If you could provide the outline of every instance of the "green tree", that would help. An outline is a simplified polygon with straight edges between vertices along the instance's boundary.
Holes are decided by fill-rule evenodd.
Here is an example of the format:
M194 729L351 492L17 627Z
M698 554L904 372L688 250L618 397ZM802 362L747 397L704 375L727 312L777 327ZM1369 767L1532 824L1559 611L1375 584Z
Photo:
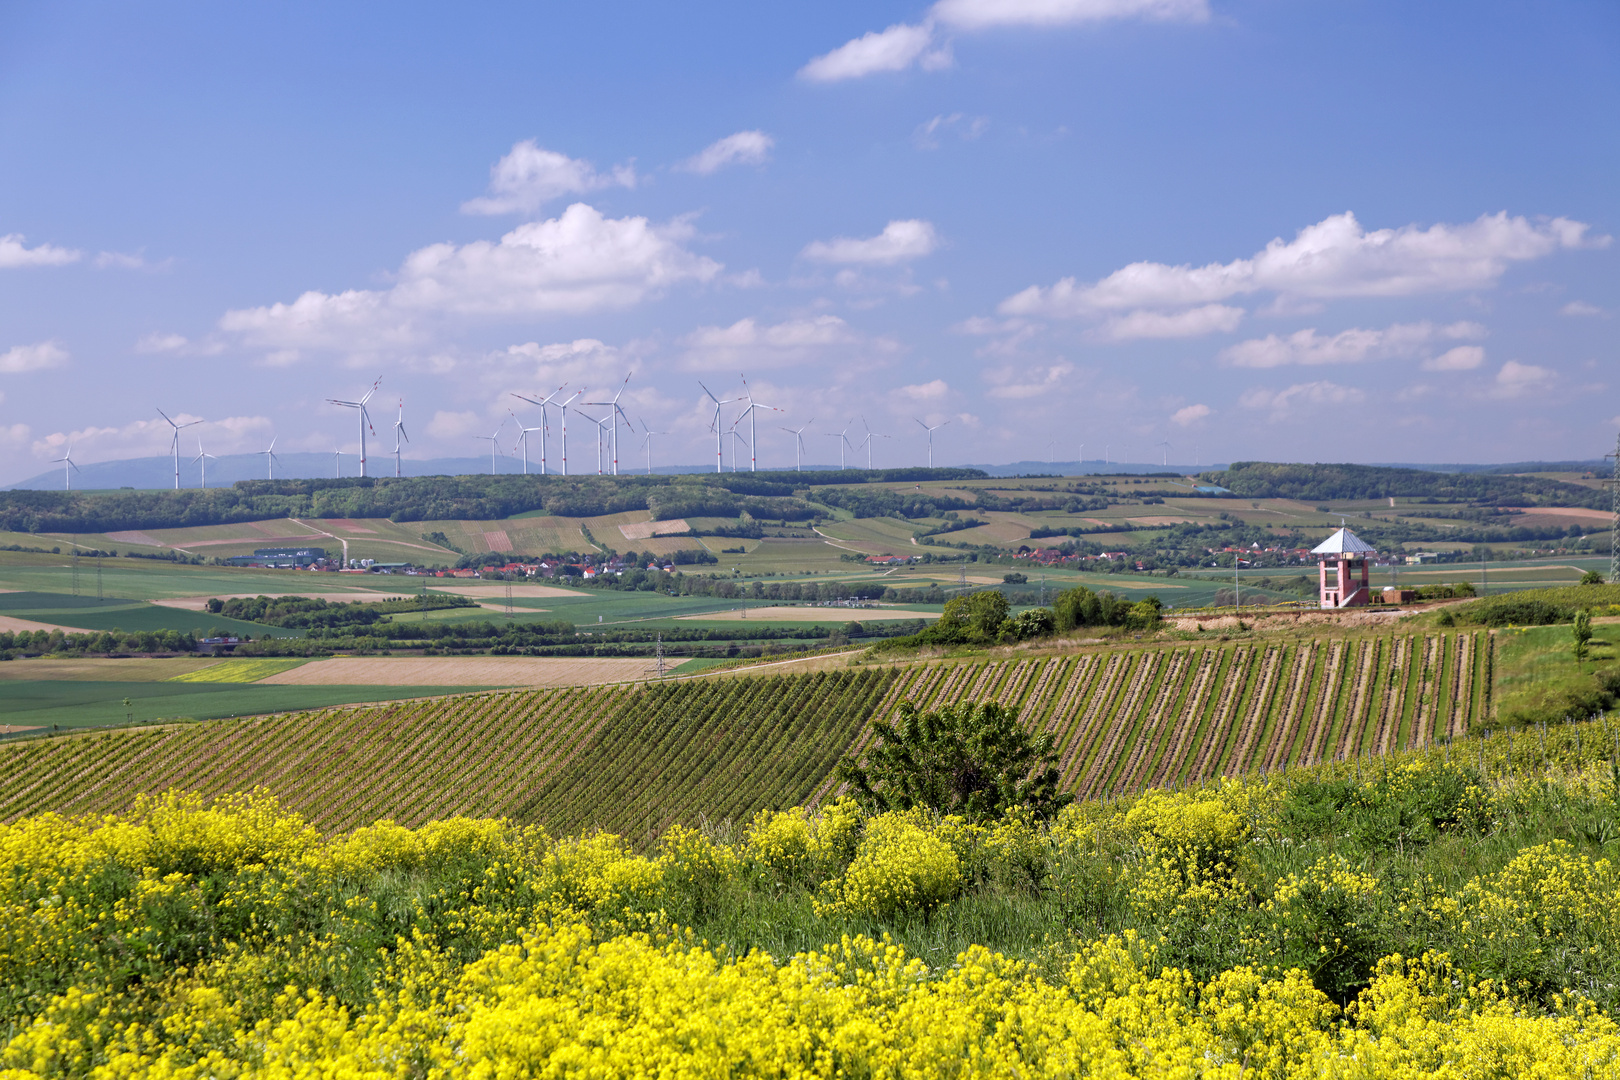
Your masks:
M1010 605L1005 596L997 590L986 590L976 593L954 597L945 604L941 620L942 625L960 628L978 640L994 640L999 633L1003 622L1009 617Z
M1585 660L1589 651L1589 644L1593 634L1591 613L1587 609L1575 612L1572 624L1573 652L1578 663Z
M1588 570L1582 576L1578 585L1602 585L1607 582L1603 574L1596 570Z
M1060 791L1054 737L1051 733L1034 734L1019 725L1015 711L993 702L960 702L926 713L909 701L901 704L895 724L873 721L877 741L866 751L864 763L847 756L839 762L838 775L853 788L857 800L870 812L926 807L941 813L959 814L977 822L996 817L1015 806L1027 807L1037 819L1047 820L1073 799Z

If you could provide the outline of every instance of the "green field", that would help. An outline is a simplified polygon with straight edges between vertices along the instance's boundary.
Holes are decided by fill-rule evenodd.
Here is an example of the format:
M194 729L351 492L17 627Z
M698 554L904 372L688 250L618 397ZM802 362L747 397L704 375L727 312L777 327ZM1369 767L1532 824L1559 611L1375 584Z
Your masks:
M301 637L302 631L284 629L219 616L110 597L103 599L58 593L13 592L0 594L0 615L86 630L101 631L113 630L138 631L172 630L204 636L217 628L234 635Z
M136 724L179 718L204 719L312 710L335 705L468 693L469 687L293 686L191 682L137 682L38 680L8 680L0 683L0 725L30 728L58 726L67 729L125 724L131 713ZM122 704L126 697L134 703L129 708Z

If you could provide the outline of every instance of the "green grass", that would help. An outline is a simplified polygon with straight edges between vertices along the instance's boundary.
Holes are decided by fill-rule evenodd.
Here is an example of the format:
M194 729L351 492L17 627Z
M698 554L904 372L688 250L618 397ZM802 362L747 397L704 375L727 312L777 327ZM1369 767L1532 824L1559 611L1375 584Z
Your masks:
M466 687L310 686L266 686L251 684L152 682L70 682L66 681L6 681L0 700L0 724L34 727L57 725L68 728L123 724L131 711L137 723L179 718L208 719L317 709L333 705L469 693L479 688ZM130 698L134 706L127 710L122 701Z
M1594 625L1589 659L1578 664L1573 655L1571 626L1565 625L1503 629L1495 633L1496 649L1494 689L1498 723L1514 724L1561 721L1567 713L1579 716L1593 707L1592 696L1599 686L1598 675L1620 672L1620 624L1602 623Z
M17 592L0 594L0 614L84 630L103 631L109 630L140 631L173 630L203 636L216 628L236 635L267 636L303 636L301 631L288 630L211 614L166 607L119 598L109 598L99 601L95 598L58 593Z

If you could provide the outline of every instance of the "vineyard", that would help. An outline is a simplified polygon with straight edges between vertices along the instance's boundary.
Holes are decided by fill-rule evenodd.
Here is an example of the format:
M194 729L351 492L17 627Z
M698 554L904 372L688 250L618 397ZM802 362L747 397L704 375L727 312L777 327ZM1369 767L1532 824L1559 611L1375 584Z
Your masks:
M862 747L869 717L890 715L903 699L925 707L963 700L993 700L1017 708L1025 724L1054 734L1064 786L1083 800L1422 747L1466 734L1490 708L1490 639L1481 631L1104 651L1052 658L693 680L643 687L582 687L491 693L29 742L0 749L0 820L42 811L108 812L129 806L137 793L179 788L211 795L263 786L324 830L344 830L384 817L411 825L451 816L504 816L571 833L600 826L632 837L655 834L674 821L744 819L763 808L817 803L832 793L837 758Z

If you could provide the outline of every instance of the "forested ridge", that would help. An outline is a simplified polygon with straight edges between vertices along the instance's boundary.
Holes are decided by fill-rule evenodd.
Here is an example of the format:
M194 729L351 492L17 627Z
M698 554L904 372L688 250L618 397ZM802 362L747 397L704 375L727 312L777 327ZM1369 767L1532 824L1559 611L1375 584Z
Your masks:
M1442 502L1466 502L1483 506L1531 507L1536 506L1575 506L1607 510L1610 496L1605 491L1541 477L1476 473L1443 473L1415 469L1344 464L1287 464L1260 462L1235 462L1229 469L1203 473L1202 478L1226 488L1243 498L1285 498L1306 501L1359 501L1391 498L1433 499Z
M979 469L931 469L857 470L767 474L706 474L671 476L487 476L305 479L240 481L228 488L155 491L49 492L31 490L0 492L0 530L18 532L88 532L204 526L290 517L343 518L387 518L397 522L431 520L493 520L539 510L573 518L650 509L660 521L689 516L735 516L743 512L759 517L803 521L819 515L801 496L814 486L985 478Z

